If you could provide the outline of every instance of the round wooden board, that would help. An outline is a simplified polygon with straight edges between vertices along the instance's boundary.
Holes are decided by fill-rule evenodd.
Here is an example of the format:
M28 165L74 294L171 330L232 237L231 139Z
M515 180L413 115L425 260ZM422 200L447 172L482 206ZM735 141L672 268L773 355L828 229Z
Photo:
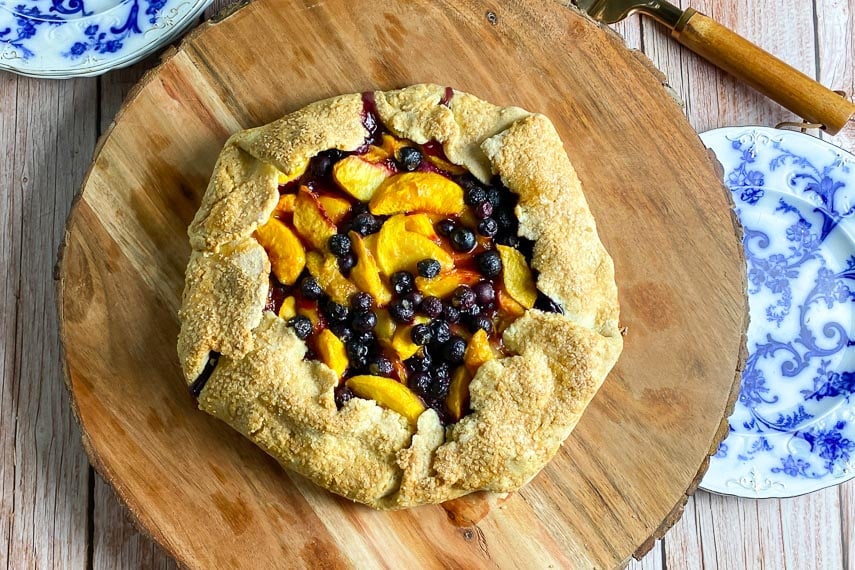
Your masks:
M60 319L70 386L90 457L142 526L180 562L191 567L419 567L615 567L644 550L673 523L721 437L741 362L746 315L743 258L728 199L705 149L653 72L612 34L556 2L510 1L495 5L478 2L333 0L303 3L296 0L258 0L217 23L205 24L139 83L103 140L68 225L59 284ZM196 410L182 379L176 355L177 317L189 248L186 232L223 142L235 130L268 122L315 100L337 94L398 87L419 81L450 85L499 104L515 104L552 117L581 178L603 240L615 259L624 323L629 330L621 360L556 458L528 486L499 505L478 497L458 503L447 511L438 506L384 514L347 502L288 472L224 424Z

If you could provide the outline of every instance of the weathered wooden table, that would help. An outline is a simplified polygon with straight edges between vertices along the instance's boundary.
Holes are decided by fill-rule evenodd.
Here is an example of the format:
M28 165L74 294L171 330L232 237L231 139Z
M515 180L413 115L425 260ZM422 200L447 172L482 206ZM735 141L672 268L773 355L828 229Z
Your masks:
M89 467L63 384L56 321L53 266L69 208L91 158L99 134L109 124L128 90L155 59L94 79L59 81L34 80L0 72L0 147L5 152L0 167L0 568L151 568L175 566L157 547L136 531L111 491ZM855 481L796 499L756 501L722 497L699 492L688 503L683 517L645 559L630 568L822 568L855 570ZM855 0L698 0L692 4L834 89L855 90ZM633 18L615 27L626 37L628 45L643 50L662 71L684 104L688 119L699 132L720 126L754 124L771 126L795 117L703 62L667 38L657 24ZM831 141L855 152L854 124ZM208 12L213 13L228 2L218 1Z

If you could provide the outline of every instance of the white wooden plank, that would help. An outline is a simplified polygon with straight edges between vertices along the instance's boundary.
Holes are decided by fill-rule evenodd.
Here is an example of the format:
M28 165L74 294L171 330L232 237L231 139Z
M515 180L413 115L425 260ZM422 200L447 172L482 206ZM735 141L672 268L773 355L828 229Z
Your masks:
M841 520L842 532L841 531L842 547L843 568L847 570L855 570L855 480L851 480L839 487Z
M623 37L626 43L627 47L643 51L641 21L641 16L637 14L629 17L617 23L610 26Z
M15 177L13 161L3 159L0 163L0 267L4 268L0 280L0 568L11 567L10 551L11 526L15 508L14 500L15 466L15 441L17 417L16 405L18 384L13 378L16 358L18 277L20 273L20 206L20 193L13 190ZM10 74L0 74L0 148L13 150L14 146L17 112L17 77Z
M640 560L631 560L627 566L627 570L664 570L664 544L662 540L659 540L645 557Z
M851 0L815 0L816 5L818 78L820 82L832 89L846 91L850 99L855 95L855 75L853 59L855 52L855 3ZM833 137L823 135L826 140L855 153L855 123L850 122L849 126Z
M4 85L16 84L15 104L2 110L14 115L14 121L5 121L0 136L12 182L3 189L12 240L11 247L3 249L10 266L4 268L5 294L17 297L14 313L8 312L14 322L3 322L3 336L16 344L13 358L4 357L3 382L4 486L11 468L13 487L10 494L13 509L8 520L7 550L11 567L68 568L86 565L88 468L61 373L52 271L73 195L80 184L95 142L95 80L52 81L3 78Z

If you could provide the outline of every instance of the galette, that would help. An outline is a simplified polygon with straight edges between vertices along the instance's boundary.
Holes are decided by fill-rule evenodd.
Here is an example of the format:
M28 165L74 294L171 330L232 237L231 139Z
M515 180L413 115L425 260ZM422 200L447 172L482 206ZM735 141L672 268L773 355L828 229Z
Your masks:
M552 123L543 115L488 103L466 93L434 85L416 85L399 90L347 95L316 102L267 125L238 132L226 142L189 232L192 251L186 273L178 351L185 379L200 408L229 424L280 462L332 492L381 510L441 502L478 490L502 493L518 490L544 468L573 429L622 351L613 261L601 243L578 178Z

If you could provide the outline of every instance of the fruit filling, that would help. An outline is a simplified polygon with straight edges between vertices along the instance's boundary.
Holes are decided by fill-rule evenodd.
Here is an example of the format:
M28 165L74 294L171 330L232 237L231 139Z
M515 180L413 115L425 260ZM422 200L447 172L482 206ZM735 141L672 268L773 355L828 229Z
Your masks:
M310 159L304 171L291 177L280 175L280 199L269 221L257 229L255 237L267 252L271 263L270 288L265 309L278 314L309 347L306 358L321 360L340 376L334 397L339 408L354 397L368 398L398 412L413 423L427 407L434 408L445 426L468 414L468 383L479 367L487 361L507 354L500 337L505 329L529 308L560 312L560 306L537 290L530 265L533 242L517 235L518 222L514 213L517 197L497 179L486 185L446 158L439 143L420 144L395 137L382 126L369 95L364 98L364 124L370 133L364 145L353 153L330 149Z

